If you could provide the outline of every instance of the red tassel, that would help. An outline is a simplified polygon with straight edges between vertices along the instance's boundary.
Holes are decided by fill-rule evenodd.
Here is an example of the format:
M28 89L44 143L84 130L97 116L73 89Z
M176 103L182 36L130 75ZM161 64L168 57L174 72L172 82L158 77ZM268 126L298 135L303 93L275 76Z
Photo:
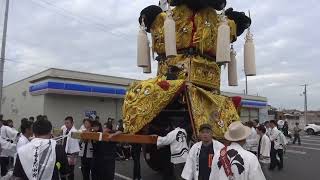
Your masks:
M163 80L163 81L158 82L158 84L163 90L167 91L169 89L170 85L167 81Z
M232 100L235 107L237 109L240 107L242 98L239 96L236 96L232 97Z

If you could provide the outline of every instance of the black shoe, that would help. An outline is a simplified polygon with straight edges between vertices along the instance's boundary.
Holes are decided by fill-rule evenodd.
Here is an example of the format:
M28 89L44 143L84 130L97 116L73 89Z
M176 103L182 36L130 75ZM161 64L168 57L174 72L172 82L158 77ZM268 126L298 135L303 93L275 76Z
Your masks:
M279 172L280 171L283 170L283 167L278 167Z

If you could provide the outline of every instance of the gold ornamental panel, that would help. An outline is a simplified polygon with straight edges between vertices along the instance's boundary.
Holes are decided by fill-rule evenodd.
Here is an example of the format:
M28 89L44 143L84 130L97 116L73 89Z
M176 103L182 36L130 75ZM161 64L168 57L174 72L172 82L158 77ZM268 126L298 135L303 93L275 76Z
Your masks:
M215 138L222 139L224 138L224 134L227 130L229 125L234 121L239 121L240 118L233 104L232 100L228 97L220 95L215 94L211 92L195 86L188 86L188 91L191 104L192 114L196 131L198 131L201 125L205 123L211 124L213 128L213 135Z
M197 85L202 86L207 88L219 90L220 88L220 75L221 71L219 66L214 62L206 61L199 57L194 57L196 58L192 58L190 64L190 68L188 77L188 81L189 81Z
M178 76L179 79L185 79L190 82L199 86L204 87L211 89L220 90L220 79L221 71L219 66L215 62L209 61L206 59L200 56L191 56L177 55L176 57L170 58L169 58L163 62L160 62L159 65L158 71L158 75L166 75L169 66L176 66L182 69Z
M189 8L185 5L180 5L173 8L173 18L175 22L176 26L176 46L178 50L194 47L202 53L206 53L212 56L216 55L217 39L217 31L219 24L218 16L216 11L212 8L206 8L200 11L195 13ZM164 31L164 22L166 18L166 13L162 11L155 19L151 27L152 43L152 47L154 52L158 54L165 54ZM230 36L232 40L236 40L236 23L232 20L227 20L230 27Z
M163 77L158 77L151 79L147 80L133 83L127 92L124 102L123 109L123 116L125 127L125 131L130 134L138 133L142 128L146 125L152 121L172 100L175 96L182 89L184 84L184 80L167 80Z

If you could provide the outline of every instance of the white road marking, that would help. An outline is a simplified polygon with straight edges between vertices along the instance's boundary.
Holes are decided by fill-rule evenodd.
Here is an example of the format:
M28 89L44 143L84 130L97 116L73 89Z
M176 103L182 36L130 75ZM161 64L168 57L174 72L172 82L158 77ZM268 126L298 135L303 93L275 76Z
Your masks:
M300 144L305 145L311 145L320 146L320 144L312 143L305 143L303 142ZM296 141L296 143L297 143L297 142Z
M318 136L301 136L302 139L309 139L320 140L320 137Z
M316 150L320 151L320 148L307 147L301 146L296 146L292 145L288 147L290 147L299 148L312 150Z
M313 141L320 142L320 139L316 139L306 138L301 138L301 140L304 140L309 141L307 140Z
M284 152L288 153L301 154L307 154L305 153L307 152L294 150L288 149Z
M306 139L302 139L301 137L301 141L306 141L315 142L319 142L320 144L320 140L316 140Z
M118 173L115 173L115 176L122 178L120 179L128 180L132 180L132 179L126 176L122 175Z

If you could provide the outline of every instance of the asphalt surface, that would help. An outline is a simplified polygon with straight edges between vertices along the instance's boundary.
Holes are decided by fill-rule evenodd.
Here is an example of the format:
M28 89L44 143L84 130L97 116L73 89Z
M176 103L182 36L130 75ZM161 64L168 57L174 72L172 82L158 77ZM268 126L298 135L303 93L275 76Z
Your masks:
M273 171L266 171L266 176L270 177L266 180L320 180L320 170L319 166L320 158L320 136L305 136L307 135L301 137L302 144L301 146L297 145L289 144L284 157L284 169L280 171L276 169ZM127 180L132 179L133 163L131 159L126 161L116 161L116 173L115 180ZM141 160L141 166L142 178L145 180L162 180L161 174L158 173L150 169L146 164L142 158ZM81 176L81 172L79 168L76 168L76 180L82 180Z

